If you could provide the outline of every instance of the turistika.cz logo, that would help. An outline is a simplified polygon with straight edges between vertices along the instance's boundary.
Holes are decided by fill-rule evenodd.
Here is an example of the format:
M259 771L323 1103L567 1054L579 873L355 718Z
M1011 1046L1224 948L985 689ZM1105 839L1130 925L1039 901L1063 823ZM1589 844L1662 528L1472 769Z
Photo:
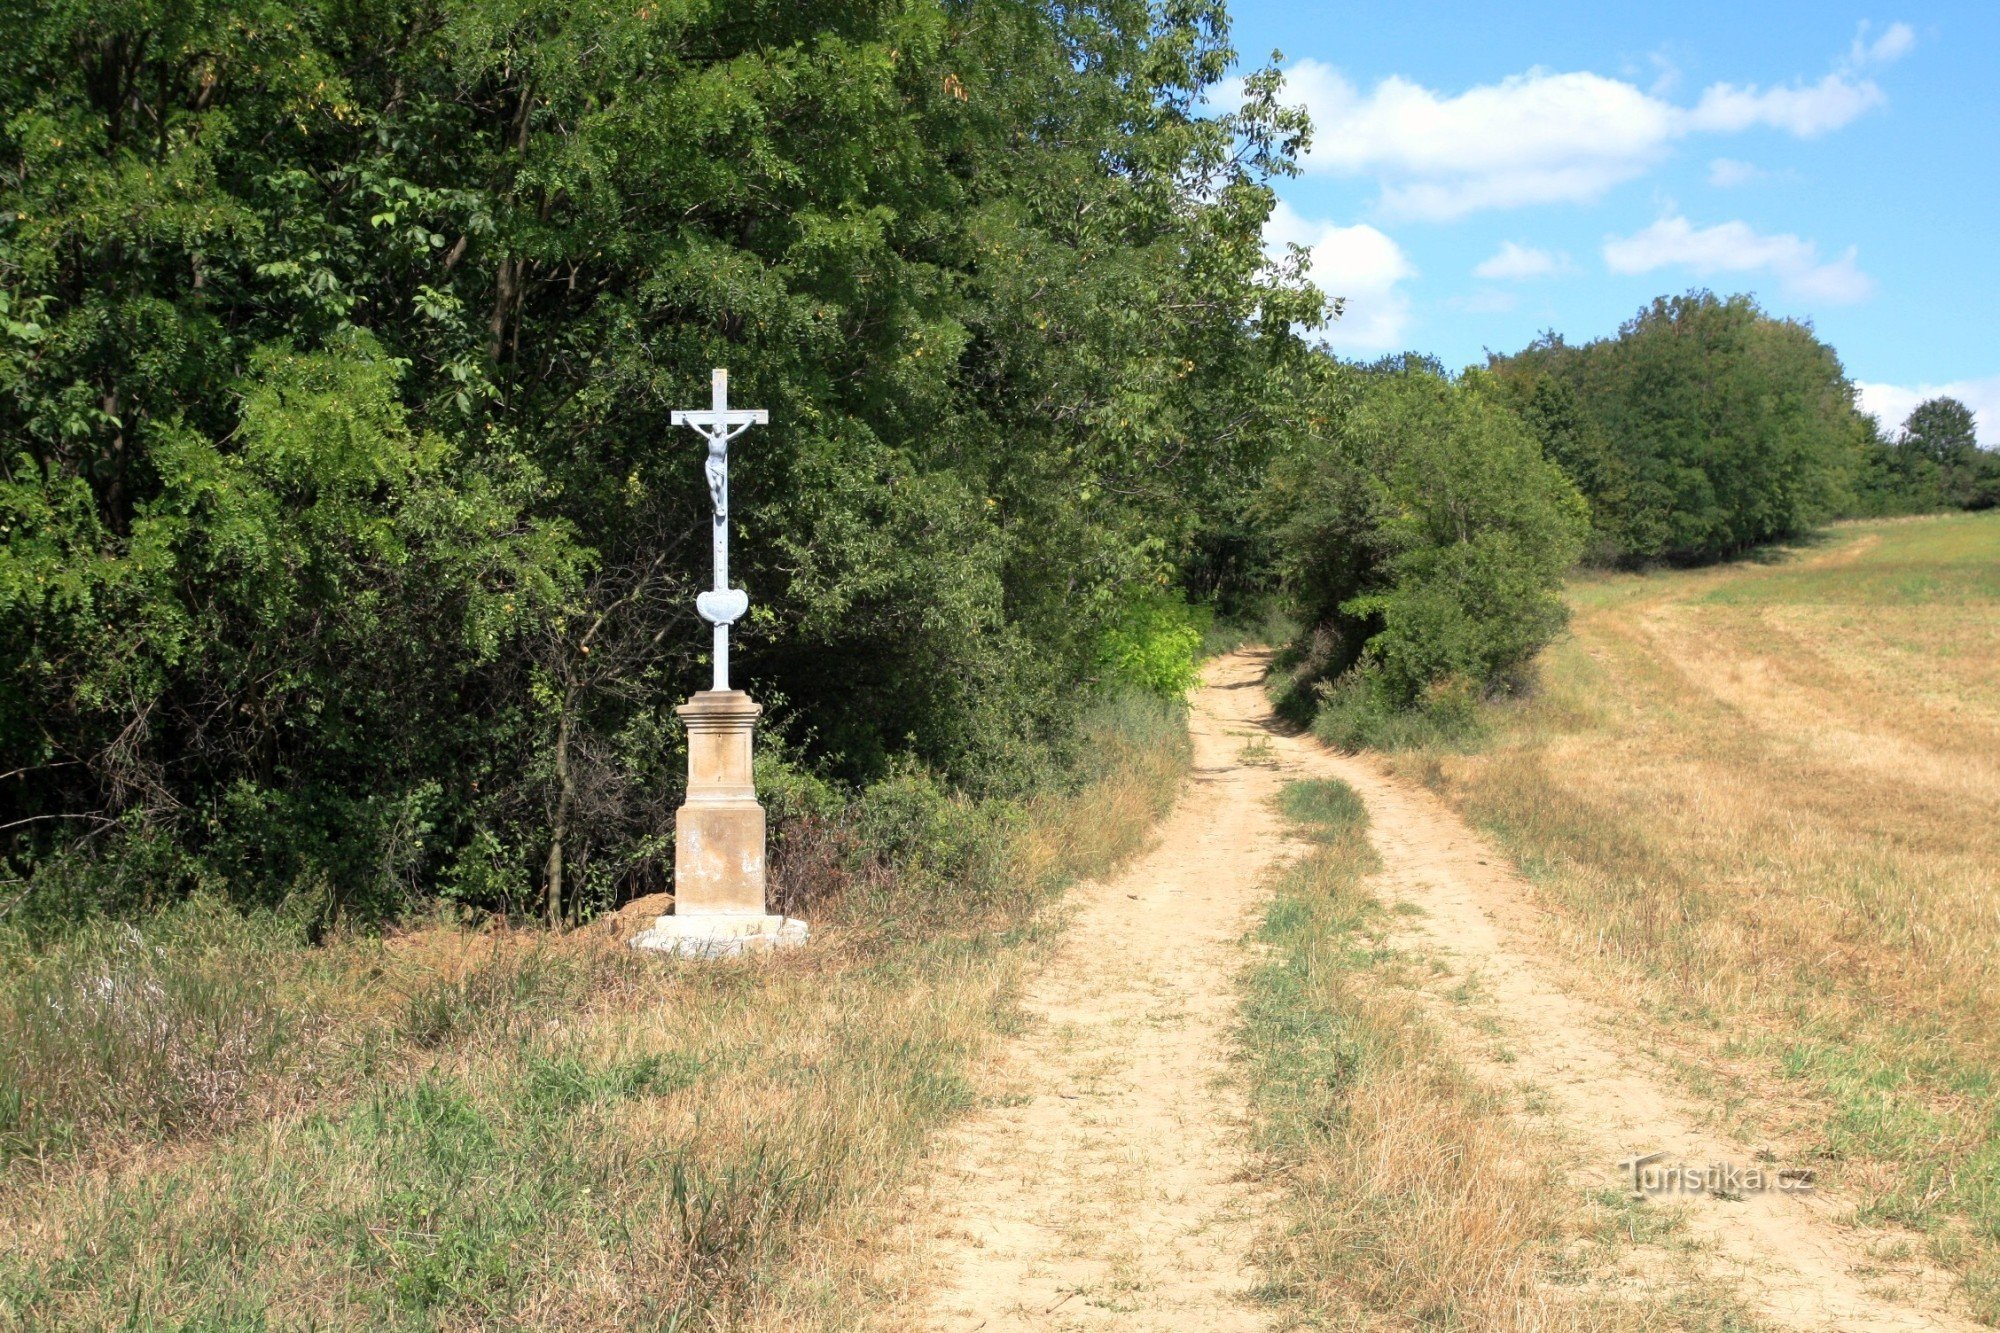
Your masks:
M1763 1192L1808 1193L1813 1189L1814 1172L1810 1169L1724 1163L1663 1163L1664 1153L1656 1152L1619 1161L1618 1168L1626 1174L1636 1197L1678 1194L1706 1194L1723 1198L1736 1198Z

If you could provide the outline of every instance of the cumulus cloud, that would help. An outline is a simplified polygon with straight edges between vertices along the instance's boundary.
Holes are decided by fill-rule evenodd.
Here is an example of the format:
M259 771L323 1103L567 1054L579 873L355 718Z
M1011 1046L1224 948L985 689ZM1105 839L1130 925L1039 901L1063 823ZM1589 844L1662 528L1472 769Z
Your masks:
M1732 134L1762 126L1805 138L1838 129L1885 101L1881 88L1859 71L1907 51L1915 39L1902 24L1871 38L1864 28L1849 59L1817 82L1766 87L1711 84L1689 107L1667 99L1660 85L1647 92L1632 82L1585 71L1560 72L1539 68L1455 93L1434 90L1393 75L1364 90L1327 62L1303 58L1286 71L1286 99L1304 104L1315 124L1314 142L1301 163L1307 171L1377 177L1381 186L1380 205L1390 214L1442 221L1480 210L1562 202L1590 202L1652 168L1677 142L1697 134Z
M1491 281L1522 281L1549 276L1568 271L1571 266L1567 255L1554 254L1548 251L1508 241L1503 243L1496 253L1475 267L1474 276Z
M1816 243L1791 234L1764 235L1738 220L1698 229L1684 217L1669 217L1629 237L1608 239L1603 250L1606 265L1617 274L1639 274L1669 267L1685 268L1699 275L1766 272L1776 277L1788 296L1838 305L1863 300L1873 292L1873 281L1858 268L1856 250L1851 248L1835 260L1822 260Z
M1979 442L1986 448L2000 448L2000 373L1986 378L1910 386L1879 382L1856 381L1861 409L1875 416L1887 432L1894 433L1921 402L1938 397L1951 397L1963 402L1974 412Z
M1287 95L1305 103L1315 123L1314 145L1302 163L1307 170L1349 174L1376 173L1384 179L1383 204L1392 213L1445 219L1484 208L1591 199L1646 170L1674 134L1675 108L1625 82L1585 72L1558 73L1536 70L1455 95L1443 95L1400 77L1386 78L1365 94L1330 65L1309 59L1298 62L1287 74Z
M1310 278L1326 295L1345 299L1345 312L1320 335L1334 348L1355 353L1378 353L1403 349L1410 316L1410 301L1399 285L1417 273L1398 243L1378 229L1364 224L1345 226L1307 218L1280 200L1266 224L1263 237L1267 247L1275 251L1294 244L1304 247L1311 257Z
M1724 157L1715 159L1710 164L1709 181L1712 186L1725 189L1739 187L1763 179L1767 173L1754 164Z

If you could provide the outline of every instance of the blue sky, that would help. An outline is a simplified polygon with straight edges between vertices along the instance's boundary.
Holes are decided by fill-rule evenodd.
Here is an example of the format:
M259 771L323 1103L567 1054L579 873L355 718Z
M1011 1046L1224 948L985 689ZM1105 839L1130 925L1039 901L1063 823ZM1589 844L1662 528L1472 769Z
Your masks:
M1922 395L1954 391L1978 411L1983 442L2000 446L2000 2L1975 0L1873 9L1797 2L1759 3L1429 5L1232 0L1235 43L1247 68L1282 50L1290 100L1309 106L1318 130L1303 176L1278 183L1282 204L1266 238L1309 246L1322 287L1349 298L1348 313L1327 339L1344 356L1417 348L1458 367L1519 347L1547 327L1578 341L1611 333L1652 296L1696 287L1752 292L1774 313L1808 319L1838 351L1868 406L1895 426Z

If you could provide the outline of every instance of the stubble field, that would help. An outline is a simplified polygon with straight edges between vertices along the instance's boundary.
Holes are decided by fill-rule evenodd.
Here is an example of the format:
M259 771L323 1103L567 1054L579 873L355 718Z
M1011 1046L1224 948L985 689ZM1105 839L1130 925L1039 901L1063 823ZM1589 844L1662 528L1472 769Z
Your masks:
M1397 757L1395 768L1430 787L1499 841L1535 882L1570 960L1630 1016L1632 1043L1665 1053L1687 1086L1742 1143L1776 1144L1858 1205L1857 1222L1909 1227L1985 1320L2000 1320L2000 819L2000 514L1844 525L1813 546L1707 570L1587 578L1572 589L1573 631L1545 655L1539 695L1500 714L1493 739L1472 755L1422 750ZM1892 1257L1877 1278L1886 1292L1899 1281Z

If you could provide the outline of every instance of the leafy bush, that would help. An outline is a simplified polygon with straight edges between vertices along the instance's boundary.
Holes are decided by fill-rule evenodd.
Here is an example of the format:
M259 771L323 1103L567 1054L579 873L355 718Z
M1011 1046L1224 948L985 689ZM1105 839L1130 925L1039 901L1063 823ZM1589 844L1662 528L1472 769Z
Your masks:
M1486 734L1478 707L1480 692L1467 677L1451 677L1432 683L1416 700L1402 707L1391 706L1366 680L1351 676L1322 686L1312 724L1313 734L1335 748L1350 752L1371 749L1390 751L1435 746L1464 748Z
M1156 590L1128 600L1111 622L1105 634L1101 660L1110 681L1168 698L1179 698L1196 682L1199 658L1211 617L1205 609L1192 607L1176 592Z
M999 870L1005 856L1009 832L1019 822L1020 810L1016 802L994 799L979 801L947 788L933 776L914 769L907 769L866 787L856 799L852 813L857 854L879 865L892 880L901 906L942 915L987 907L1004 887Z
M1397 361L1377 366L1342 388L1356 395L1352 410L1328 414L1335 427L1275 469L1266 501L1276 524L1284 581L1311 631L1294 649L1279 680L1294 710L1304 704L1317 682L1341 679L1341 698L1372 699L1367 708L1389 712L1441 697L1515 688L1534 653L1566 623L1559 587L1586 538L1587 512L1582 499L1507 405L1490 377L1476 371L1454 381L1427 364Z

